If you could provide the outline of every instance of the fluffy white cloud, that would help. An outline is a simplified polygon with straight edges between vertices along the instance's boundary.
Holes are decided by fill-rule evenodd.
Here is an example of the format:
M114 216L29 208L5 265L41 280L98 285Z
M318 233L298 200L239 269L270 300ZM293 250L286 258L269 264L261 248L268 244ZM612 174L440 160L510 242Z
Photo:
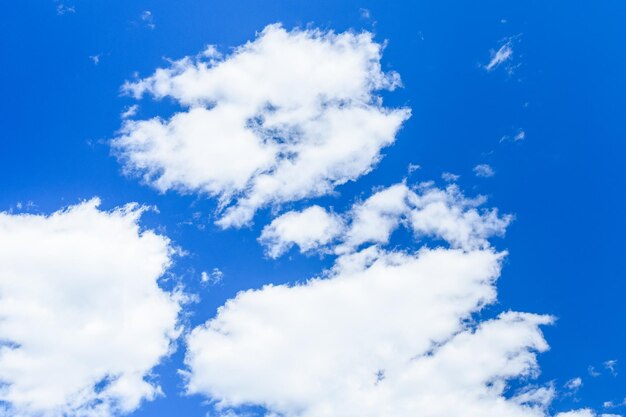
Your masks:
M257 404L284 416L316 417L333 415L371 417L383 415L436 417L451 416L544 416L536 392L523 400L507 399L504 394L507 379L536 373L535 352L548 348L537 326L551 322L550 317L510 312L477 325L467 321L472 313L495 300L494 280L498 277L503 254L489 250L423 249L417 253L388 252L373 247L340 258L330 275L298 286L267 286L260 290L243 292L223 306L215 318L192 332L188 339L189 392L205 394L218 401L221 407Z
M218 197L224 211L218 222L222 227L239 226L250 222L256 210L262 207L329 193L338 185L355 179L371 170L380 158L381 149L394 141L397 131L410 114L408 109L385 109L375 91L396 88L400 82L397 73L383 73L380 63L382 46L374 42L370 33L334 33L311 29L287 31L277 24L265 28L256 39L234 50L232 54L222 57L213 46L197 57L175 61L169 68L159 69L150 77L125 84L124 90L138 98L147 93L158 99L169 96L185 108L166 120L159 118L124 122L120 135L111 142L128 172L141 175L145 181L161 191L199 192Z
M219 309L216 317L191 332L187 339L187 391L209 396L226 415L241 405L260 405L271 415L290 417L372 416L420 417L544 417L554 394L554 387L529 385L511 393L509 380L524 381L539 374L535 355L548 349L539 327L551 323L552 317L508 311L488 320L476 321L474 314L497 300L495 284L505 252L496 252L485 239L504 230L510 218L500 218L495 210L478 212L476 207L482 200L467 200L454 185L443 191L425 186L415 191L401 183L379 191L352 209L340 252L332 270L301 285L268 285L260 289L241 292ZM384 250L379 244L358 250L365 242L386 243L392 230L402 224L412 227L418 236L426 235L449 242L447 247L429 248L425 246L416 251ZM573 415L585 416L585 411Z
M270 415L289 417L371 416L422 417L544 417L555 394L554 386L526 385L512 392L509 381L523 382L538 375L536 354L548 348L539 327L551 323L552 317L508 311L488 320L476 321L474 314L496 300L496 283L504 253L491 248L487 238L502 233L512 218L498 215L497 210L478 209L485 199L466 199L455 184L441 190L425 184L412 189L401 183L378 191L345 214L342 222L318 206L299 212L288 212L265 229L273 232L269 251L280 254L288 245L302 243L301 249L310 250L327 242L340 241L335 250L339 255L332 270L301 285L268 285L260 289L241 292L219 309L216 317L193 330L187 339L187 386L189 393L199 393L211 398L226 415L244 405L262 405ZM413 230L417 239L426 236L448 243L435 248L423 247L416 251L385 250L380 246L388 243L392 231L402 225ZM558 417L595 417L589 409L558 414ZM331 220L338 220L332 233L315 227ZM284 229L276 226L284 223L290 226Z
M291 248L294 244L299 246L302 253L312 250L329 243L342 233L344 227L342 219L338 216L325 210L321 207L314 205L300 212L292 211L286 213L273 220L269 225L265 226L259 239L260 243L266 246L268 256L276 258Z
M181 296L161 289L157 282L171 263L172 248L168 239L149 230L140 230L138 220L144 209L136 205L128 205L109 212L99 210L97 198L46 216L40 215L0 213L0 400L6 408L3 415L26 417L96 417L129 412L137 408L142 400L149 400L160 394L160 389L151 376L151 371L170 350L172 341L179 333L177 324Z
M275 258L279 256L296 243L302 252L323 248L328 252L330 243L338 243L334 249L338 255L354 251L366 243L387 244L394 230L403 225L412 230L416 238L432 237L444 240L454 248L475 249L488 246L488 238L495 235L503 235L512 218L510 215L499 216L497 210L477 209L484 202L483 198L469 199L463 196L456 185L451 185L444 189L439 189L426 184L412 189L403 182L380 190L362 202L357 203L342 217L328 213L320 207L314 206L300 212L289 212L279 217L263 230L260 242L266 246L269 255Z

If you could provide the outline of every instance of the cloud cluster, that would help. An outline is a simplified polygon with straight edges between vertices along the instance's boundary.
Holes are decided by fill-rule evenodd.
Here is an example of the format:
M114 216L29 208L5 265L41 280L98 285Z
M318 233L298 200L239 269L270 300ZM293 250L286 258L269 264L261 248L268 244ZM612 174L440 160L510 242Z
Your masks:
M119 136L111 142L127 172L141 175L145 181L160 191L173 190L204 193L218 198L223 212L218 222L222 227L241 226L250 222L257 210L262 207L331 193L336 186L355 179L371 170L380 158L381 149L393 143L400 127L410 114L409 109L385 109L377 90L394 90L400 83L398 73L381 71L382 45L374 42L371 33L336 33L317 30L286 30L278 25L269 25L254 39L224 57L212 46L196 57L188 57L175 62L168 68L158 69L152 76L127 83L123 89L138 99L147 93L158 99L169 97L184 108L167 119L125 120Z
M412 189L402 183L380 190L345 214L343 224L332 228L324 227L337 216L317 207L280 216L262 232L271 236L268 253L273 256L297 243L304 252L325 241L339 255L331 271L300 285L268 285L260 289L241 292L219 309L216 317L191 332L187 339L187 390L210 397L225 415L245 405L260 405L271 415L290 417L370 416L473 417L545 417L556 390L550 385L536 387L527 380L539 374L536 354L548 348L539 327L553 322L550 316L507 311L490 320L476 320L475 314L496 300L496 283L505 253L494 250L487 238L502 233L512 218L498 215L496 210L477 210L483 199L466 199L454 185L442 190L426 185ZM425 244L416 250L384 249L393 230L401 225L411 228L417 238L427 236L442 243L433 248ZM579 410L562 416L593 416L590 410ZM512 390L512 379L521 386ZM321 227L313 227L316 218Z
M5 408L0 414L23 417L95 417L132 412L144 400L150 400L160 394L160 388L151 376L151 371L170 350L172 341L178 336L178 318L181 296L161 290L157 281L170 265L172 250L169 240L148 230L141 231L137 222L144 208L128 205L109 212L99 210L97 198L48 215L0 213L0 401Z
M450 185L444 189L435 188L427 184L412 189L403 182L380 190L365 200L356 204L341 217L327 212L322 207L314 206L300 212L292 211L281 215L263 229L260 241L266 248L266 253L273 258L280 256L292 246L297 245L302 253L322 249L328 251L331 245L335 253L340 254L351 252L368 243L386 244L395 230L401 225L409 228L417 239L426 238L442 239L452 247L468 250L488 247L488 238L495 235L503 235L507 226L513 218L509 215L499 217L497 209L487 210L479 210L479 206L484 203L484 198L468 199L461 193L456 185Z
M422 249L412 254L372 247L340 257L329 274L300 285L265 286L261 289L243 292L222 307L215 318L194 330L187 340L188 390L214 399L222 409L250 404L260 405L279 415L307 417L344 416L377 417L383 415L437 417L451 416L540 417L552 394L550 390L529 388L510 397L505 394L509 379L535 375L537 371L535 354L548 348L537 326L552 322L550 317L508 311L493 319L477 323L471 321L472 314L497 298L494 283L499 274L503 254L490 249Z

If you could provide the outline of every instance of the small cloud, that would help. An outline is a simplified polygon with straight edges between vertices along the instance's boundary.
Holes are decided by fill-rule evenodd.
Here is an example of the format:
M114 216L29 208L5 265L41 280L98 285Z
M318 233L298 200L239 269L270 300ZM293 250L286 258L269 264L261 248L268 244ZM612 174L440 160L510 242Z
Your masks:
M221 282L223 278L224 275L222 271L218 268L212 268L214 269L210 272L203 271L201 274L201 281L203 284L210 285L215 285Z
M148 10L142 12L140 18L149 29L154 29L156 26L154 22L154 18L152 12Z
M442 179L447 182L453 182L457 181L460 177L460 175L458 175L448 172L444 172L441 176Z
M616 367L617 363L617 360L609 360L603 363L605 369L609 370L612 375L615 376L617 375Z
M202 51L200 55L206 58L220 59L223 56L215 45L207 45L204 51Z
M594 367L593 366L589 366L588 368L588 372L590 376L595 377L597 377L601 375L601 373L596 371Z
M503 66L508 74L512 75L517 68L521 66L521 64L513 64L511 61L513 60L514 52L513 48L514 44L518 42L522 34L519 34L514 36L508 37L502 40L503 44L496 50L491 49L490 53L491 57L488 63L482 66L487 72L490 72L501 66Z
M513 135L505 135L500 139L500 143L509 141L512 142L517 142L525 140L526 134L524 130L520 129L518 129L518 131Z
M62 3L58 3L56 7L56 11L58 16L64 15L70 13L72 14L76 12L75 7L73 6L69 6Z
M422 168L421 167L419 164L417 164L409 163L408 168L408 173L411 174L416 171Z
M626 405L626 398L619 402L617 403L613 401L605 401L603 404L603 408L607 408L605 409L612 408L621 407Z
M102 54L98 54L90 56L89 55L89 59L95 64L93 65L98 65L102 56Z
M501 18L500 23L505 24L507 23L507 19L502 19Z
M360 15L362 19L364 19L368 20L371 18L371 14L370 10L369 10L365 8L361 8L360 11Z
M571 379L564 384L564 387L569 390L575 392L579 390L582 386L583 385L582 380L579 376L575 378Z
M481 177L486 178L493 177L495 174L495 172L491 166L487 164L480 164L476 166L475 166L473 170L473 171L477 177Z
M137 112L140 106L136 104L132 104L134 105L127 106L125 110L120 115L122 119L127 119L134 116Z
M496 51L491 51L491 59L487 65L484 66L487 71L491 71L497 67L511 58L513 54L513 50L510 40Z

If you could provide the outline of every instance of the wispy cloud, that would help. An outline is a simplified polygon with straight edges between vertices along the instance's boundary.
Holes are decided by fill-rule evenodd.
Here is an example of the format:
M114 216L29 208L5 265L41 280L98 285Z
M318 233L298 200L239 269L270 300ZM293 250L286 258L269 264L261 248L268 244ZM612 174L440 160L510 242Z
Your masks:
M89 59L95 64L93 65L98 65L102 56L102 54L95 54L97 55L93 55L89 56Z
M155 29L156 25L154 21L154 17L151 11L147 10L142 12L140 17L142 22L150 29Z
M460 175L458 175L448 172L443 172L441 176L442 179L447 182L453 182L457 181L460 177Z
M500 143L509 141L510 142L517 142L525 140L526 136L526 132L522 129L518 129L516 133L512 135L505 135L500 139Z
M577 391L582 387L583 383L581 378L579 377L578 377L570 379L564 385L565 388L570 391L571 395Z
M512 44L510 40L503 45L496 51L492 51L491 55L491 59L488 64L485 65L485 69L488 71L491 71L503 63L509 60L513 55Z
M136 115L139 108L139 104L132 104L134 105L127 106L125 110L120 115L122 119L127 119Z
M408 168L408 173L410 174L420 169L421 169L421 165L412 163L409 163Z
M58 3L56 7L57 16L58 15L72 14L76 12L75 7L73 6L67 5L63 3Z
M201 281L203 284L210 285L215 285L219 283L223 280L224 273L218 268L214 268L209 272L203 271L201 274Z
M519 43L522 33L502 39L498 49L492 49L490 52L490 58L489 62L482 66L487 72L491 72L501 67L505 69L508 74L511 75L522 64L518 63L514 63L518 60L513 58L519 58L519 54L514 52L514 47Z
M608 360L603 363L603 364L605 368L606 369L614 376L618 375L617 374L616 368L617 364L617 360Z

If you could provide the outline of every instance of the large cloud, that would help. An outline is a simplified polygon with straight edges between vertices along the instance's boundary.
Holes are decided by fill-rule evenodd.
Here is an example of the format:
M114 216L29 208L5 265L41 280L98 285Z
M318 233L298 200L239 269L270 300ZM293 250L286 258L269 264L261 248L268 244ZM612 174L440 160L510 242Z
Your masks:
M400 82L397 73L383 73L380 65L382 46L374 42L370 33L336 33L317 30L299 30L287 31L277 24L265 28L255 40L237 48L228 56L222 58L213 46L197 57L176 61L168 68L158 70L150 77L125 84L124 90L138 98L147 93L157 98L170 97L185 108L166 120L159 118L137 121L125 120L120 135L111 142L127 171L141 175L146 182L161 191L199 192L218 197L224 210L218 222L222 227L239 226L250 222L257 208L329 193L337 186L369 172L379 159L382 148L392 143L402 123L410 114L408 109L385 109L375 91L395 88Z
M0 399L6 415L25 417L94 417L129 412L137 408L142 400L150 400L161 393L150 372L170 350L173 339L179 335L177 319L180 308L180 296L161 289L157 282L171 263L172 248L168 239L148 230L141 231L137 222L144 208L130 205L108 212L99 210L97 198L47 216L0 214Z
M215 318L193 330L187 339L188 392L202 394L214 400L221 410L259 404L271 414L287 417L389 417L543 417L555 393L551 385L535 386L528 381L539 373L536 354L548 348L539 326L551 323L552 317L509 311L487 320L477 320L475 314L496 300L495 283L500 274L501 262L506 253L497 251L488 243L489 236L503 232L510 218L499 216L495 210L477 211L476 206L483 201L466 199L454 186L444 190L427 187L418 193L401 184L380 191L351 210L349 225L336 248L341 255L329 273L299 285L272 285L240 293L219 309ZM401 224L412 229L418 237L426 235L438 240L436 249L424 245L418 250L383 249L392 230ZM512 379L521 386L512 390ZM369 241L376 245L360 248Z

